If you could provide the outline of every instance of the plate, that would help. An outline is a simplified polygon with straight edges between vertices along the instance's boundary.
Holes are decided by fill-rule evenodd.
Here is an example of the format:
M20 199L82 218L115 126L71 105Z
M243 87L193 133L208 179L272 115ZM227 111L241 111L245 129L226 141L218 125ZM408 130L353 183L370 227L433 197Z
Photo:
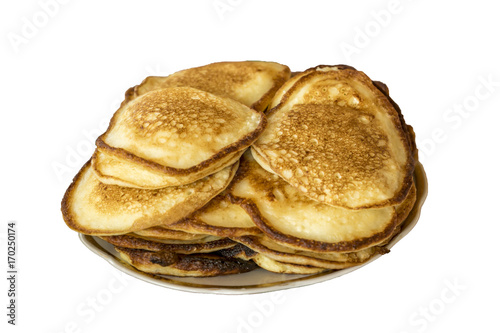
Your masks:
M122 261L113 246L97 237L79 234L81 241L93 252L107 261L113 266L123 272L141 280L163 287L177 290L200 293L225 294L239 295L269 292L305 286L333 279L354 271L378 259L382 255L377 255L361 265L341 270L324 272L316 274L306 275L282 274L273 273L260 268L247 273L214 277L184 277L160 276L142 272ZM415 205L404 223L401 232L385 246L390 249L411 231L419 219L421 208L427 195L427 181L424 169L421 163L417 163L414 174L417 191L417 197Z

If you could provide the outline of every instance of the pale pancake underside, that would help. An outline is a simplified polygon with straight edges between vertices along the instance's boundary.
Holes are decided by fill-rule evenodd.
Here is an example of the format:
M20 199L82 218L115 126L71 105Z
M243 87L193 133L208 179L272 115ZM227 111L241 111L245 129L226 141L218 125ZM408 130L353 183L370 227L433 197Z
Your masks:
M326 268L310 266L296 264L278 261L271 258L265 255L259 253L252 258L258 266L262 268L275 273L288 274L316 274L327 270Z
M63 199L62 206L63 217L69 227L79 232L92 235L113 235L127 233L159 225L166 225L177 221L189 215L204 205L212 198L225 189L233 177L238 167L237 163L209 176L203 178L191 184L154 190L140 189L103 184L94 176L89 161L80 171L67 191Z
M271 103L277 106L269 112L267 128L254 144L253 148L264 168L273 171L293 186L312 199L332 205L354 209L390 206L402 202L409 189L414 166L414 162L406 131L401 123L398 113L384 94L375 87L370 79L361 72L348 68L320 67L305 72L291 79L294 84L285 84L288 90L278 92L277 100Z
M243 151L239 151L229 154L212 165L208 168L203 168L198 171L189 173L185 175L172 175L156 170L145 165L139 161L127 159L119 155L114 155L107 150L96 149L92 157L92 166L95 173L99 180L103 183L129 187L152 189L160 188L168 186L177 186L191 183L201 178L208 173L214 173L236 162L240 157Z

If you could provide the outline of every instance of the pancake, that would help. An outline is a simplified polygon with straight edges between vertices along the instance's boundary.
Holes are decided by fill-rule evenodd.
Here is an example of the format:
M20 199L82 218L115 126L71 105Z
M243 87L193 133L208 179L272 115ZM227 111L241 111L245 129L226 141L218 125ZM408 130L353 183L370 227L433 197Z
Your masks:
M252 261L229 257L220 255L218 252L207 254L179 254L172 252L153 252L144 250L115 247L115 249L119 254L121 259L130 265L143 272L154 274L165 275L199 277L206 277L241 273L248 272L257 268L257 265Z
M411 212L416 202L417 198L417 191L415 183L415 180L414 180L411 187L406 199L399 205L395 206L396 210L397 218L397 223L396 227L391 236L377 244L379 246L384 246L392 240L396 236L400 233L405 223L407 218Z
M254 251L281 262L286 262L304 265L308 265L336 269L342 268L340 263L348 263L352 266L365 262L375 255L381 254L385 254L390 251L383 247L393 237L399 233L401 225L409 214L416 200L416 187L412 186L408 197L401 205L397 206L396 211L399 223L393 233L387 240L368 248L353 252L347 252L343 253L335 252L315 252L296 249L278 244L264 234L256 236L247 236L232 238L237 242L246 246Z
M166 77L153 76L145 79L140 85L135 87L129 92L128 97L131 100L150 91L157 90L169 87L175 87L186 86L209 92L216 95L233 99L258 111L264 111L277 90L290 76L290 69L286 66L274 62L254 61L243 61L241 62L220 62L184 70L175 73Z
M120 181L119 185L146 188L157 188L187 184L195 181L233 163L239 156L258 136L264 129L266 122L264 115L235 101L192 88L178 87L152 91L125 104L115 113L106 132L97 139L96 144L99 151L114 156L115 160L107 158L101 160L99 154L94 155L93 166L101 182L108 183L119 177Z
M288 90L281 92L271 104L276 105L268 114L268 126L252 147L252 151L266 170L271 170L311 199L335 206L352 209L356 209L393 206L402 202L410 189L415 162L409 140L408 130L401 120L400 115L386 95L376 87L365 74L346 66L318 66L290 79L295 81L291 85L284 83Z
M91 235L110 235L123 234L140 230L159 225L166 225L178 221L194 212L227 187L238 167L237 163L191 184L154 190L140 189L103 184L96 178L90 167L90 162L87 162L76 176L64 195L61 208L65 222L72 230Z
M287 274L315 274L320 273L327 270L327 269L319 267L308 266L288 263L280 262L272 259L266 256L261 254L256 254L252 260L260 267L268 271L276 273Z
M207 234L222 237L236 237L246 235L257 235L261 233L250 217L240 205L232 203L228 194L224 192L213 199L207 204L189 217L179 222L173 224L168 227L174 230L183 231L189 233Z
M309 251L299 250L278 244L264 234L260 236L246 236L233 238L235 241L244 245L256 252L278 261L302 265L321 267L332 269L340 269L357 265L365 262L373 256L379 254L385 254L389 252L387 249L379 246L370 247L356 252L340 253L335 252L325 253L320 253Z
M232 247L218 251L218 255L219 254L225 257L232 258L236 258L244 260L251 260L254 256L258 254L258 253L252 250L246 246L240 243L236 243L236 245Z
M233 181L227 191L236 198L240 199L239 203L251 217L253 221L263 233L277 243L287 246L308 251L321 252L349 252L358 251L378 244L391 237L400 223L395 206L379 208L352 210L325 204L311 199L276 175L266 171L255 161L250 153L246 152L240 162L240 167Z
M221 239L221 237L214 236L210 235L203 235L199 234L199 235L204 237L198 239L186 240L170 239L162 238L146 237L138 235L135 233L128 233L130 234L125 234L137 238L139 238L147 241L151 241L159 243L170 244L198 244L212 242Z
M232 258L238 258L244 260L252 260L260 267L268 271L276 273L297 274L313 274L322 272L326 270L325 268L282 262L273 259L261 253L257 252L242 244L237 244L236 246L219 251L220 254Z
M281 100L287 91L302 77L308 73L309 72L305 71L303 72L296 72L292 73L291 78L284 83L277 91L273 97L268 107L269 109L270 110L277 106L281 101Z
M157 227L153 227L141 230L136 231L132 234L142 237L148 237L156 239L178 240L187 241L191 241L195 242L204 239L209 235L201 234L196 234L180 231L168 229L168 226L164 227L160 226L155 226Z
M102 239L113 245L125 248L146 250L156 252L170 252L186 254L197 253L207 253L232 247L236 245L236 243L228 238L215 240L207 242L191 244L168 244L144 239L130 235L118 235L116 236L101 236Z
M110 151L97 148L92 157L92 167L94 172L98 178L103 183L129 187L152 189L185 184L195 181L207 173L207 169L203 168L195 172L184 175L172 175L156 170L145 165L139 161L131 160L118 155L115 155ZM238 151L227 155L210 167L212 173L219 171L225 167L234 163L240 158L242 151Z
M97 145L100 149L111 151L116 154L134 155L136 160L143 159L149 161L152 168L168 173L182 175L197 171L204 166L215 162L231 153L244 149L261 133L265 124L265 117L260 113L230 99L220 97L193 88L179 87L152 91L130 102L115 113L107 131L97 139Z

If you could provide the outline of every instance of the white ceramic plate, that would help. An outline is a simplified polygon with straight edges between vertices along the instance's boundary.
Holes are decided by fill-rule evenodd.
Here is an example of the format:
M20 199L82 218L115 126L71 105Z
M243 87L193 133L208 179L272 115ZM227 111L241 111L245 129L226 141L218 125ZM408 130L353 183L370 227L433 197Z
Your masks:
M310 285L332 279L354 271L376 260L380 255L375 256L362 265L340 270L308 275L280 274L269 272L263 269L257 269L247 273L215 277L199 278L191 277L159 276L142 272L122 261L113 246L97 237L80 234L81 241L92 251L109 262L113 266L122 271L141 280L160 286L178 290L201 293L230 294L250 294L274 291ZM422 165L417 163L415 171L415 180L417 191L417 199L415 205L403 225L401 232L395 237L385 246L390 249L411 231L419 219L421 208L427 195L427 179Z

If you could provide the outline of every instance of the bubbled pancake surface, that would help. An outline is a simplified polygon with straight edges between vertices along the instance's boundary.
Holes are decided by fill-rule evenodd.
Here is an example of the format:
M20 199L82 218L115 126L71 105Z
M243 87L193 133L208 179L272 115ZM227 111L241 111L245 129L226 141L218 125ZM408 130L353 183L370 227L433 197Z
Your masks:
M256 139L265 125L265 117L260 113L230 99L220 97L193 88L179 87L152 91L130 102L115 113L108 129L97 141L97 146L101 149L132 158L152 162L147 164L159 171L172 174L187 174L211 165L229 154L243 149Z
M180 71L165 77L152 76L145 79L139 86L135 87L133 91L130 95L132 99L153 90L157 90L168 87L175 87L186 86L209 92L216 95L233 99L247 106L260 111L264 111L277 90L290 76L290 69L286 66L274 62L254 61L244 61L240 62L219 62Z
M334 66L315 68L291 79L294 83L278 97L278 101L271 103L277 105L269 113L267 128L253 146L254 153L259 156L259 161L310 198L331 205L354 209L390 206L402 202L409 190L414 166L414 161L406 129L402 124L397 111L388 99L363 73L350 68L338 68Z

